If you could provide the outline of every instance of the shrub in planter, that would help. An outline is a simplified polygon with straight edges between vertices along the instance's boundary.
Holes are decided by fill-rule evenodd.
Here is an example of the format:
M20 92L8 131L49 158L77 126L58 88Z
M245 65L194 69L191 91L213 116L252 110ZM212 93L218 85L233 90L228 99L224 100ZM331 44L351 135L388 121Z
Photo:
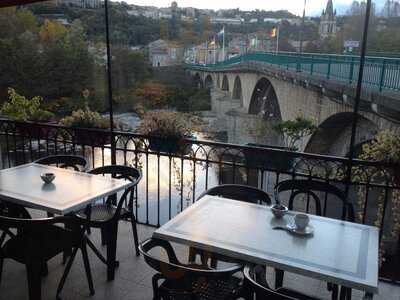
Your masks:
M284 139L284 145L286 149L296 151L298 150L298 142L304 138L312 134L317 130L317 126L314 123L312 119L306 118L301 116L297 116L294 120L283 121L279 122L273 126L274 130L283 135Z
M109 129L109 120L103 117L97 112L91 111L87 106L83 109L80 109L72 112L71 116L68 116L60 120L60 124L64 126L73 128L82 129ZM78 144L100 146L111 143L111 137L108 132L98 131L94 131L76 130L73 134L74 142Z
M290 170L294 166L295 159L287 153L282 151L272 151L275 150L297 151L297 145L300 140L314 133L317 129L312 120L299 116L294 119L295 120L282 121L273 125L273 129L284 136L284 146L280 147L267 145L255 144L247 144L250 146L254 146L272 149L273 150L269 152L261 150L256 150L246 149L245 154L246 158L249 165L255 167L263 167L268 169L270 168L275 170L284 171Z
M179 113L170 111L160 110L162 111L154 111L146 113L143 118L142 121L137 130L138 133L149 136L149 148L154 151L171 153L182 152L187 152L190 150L190 146L184 139L193 137L193 128L185 116Z

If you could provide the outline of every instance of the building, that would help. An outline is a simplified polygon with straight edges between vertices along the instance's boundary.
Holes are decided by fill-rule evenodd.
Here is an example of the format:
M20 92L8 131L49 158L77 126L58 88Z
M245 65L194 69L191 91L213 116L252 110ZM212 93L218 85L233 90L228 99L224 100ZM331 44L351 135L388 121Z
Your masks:
M400 15L400 4L398 0L387 0L383 8L382 15L387 18L395 17L399 17Z
M333 9L333 5L332 0L328 0L327 5L325 10L323 10L321 15L319 29L319 33L321 38L323 39L331 37L336 35L337 29L337 23L336 10Z
M220 24L237 25L241 25L243 22L243 20L239 18L211 18L210 21L213 24Z
M65 6L82 8L89 9L93 9L100 8L102 5L103 1L101 0L50 0L45 3L48 5L57 6L61 6L61 5Z
M177 65L182 63L184 56L184 51L183 46L177 43L160 39L152 42L148 45L149 59L153 67L163 67Z

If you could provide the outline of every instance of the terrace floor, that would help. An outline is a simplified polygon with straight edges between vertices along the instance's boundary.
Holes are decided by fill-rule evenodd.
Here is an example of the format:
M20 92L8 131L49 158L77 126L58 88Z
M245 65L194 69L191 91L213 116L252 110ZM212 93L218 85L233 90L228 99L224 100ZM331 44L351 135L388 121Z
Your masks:
M119 229L117 256L121 266L117 269L115 280L111 282L106 282L106 268L89 249L90 260L96 294L90 297L81 257L78 253L62 293L62 300L78 300L82 299L103 300L117 299L122 300L152 300L151 278L154 272L146 265L142 257L138 257L134 254L132 234L129 223L121 222ZM7 300L28 299L25 266L7 259L4 264L3 277L0 289L0 300ZM285 273L285 285L318 297L322 299L330 299L330 295L326 289L326 283L312 279L288 273ZM62 256L60 255L48 262L49 275L43 278L42 285L43 300L55 299L56 290L63 271ZM400 287L380 282L380 293L373 299L386 300L400 300ZM151 236L154 228L138 224L139 239L143 240ZM183 261L187 258L187 253L184 247L176 245L178 257ZM92 240L99 246L99 232L95 229L90 236ZM358 300L362 299L362 293L353 290L353 299ZM272 283L274 273L270 271L269 277Z

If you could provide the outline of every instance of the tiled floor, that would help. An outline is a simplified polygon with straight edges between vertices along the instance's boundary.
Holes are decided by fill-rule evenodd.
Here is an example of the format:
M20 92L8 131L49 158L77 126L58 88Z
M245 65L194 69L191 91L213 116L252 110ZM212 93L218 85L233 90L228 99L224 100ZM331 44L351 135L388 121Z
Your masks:
M130 225L121 221L118 240L118 257L120 265L116 272L116 279L112 282L106 282L106 268L89 249L91 267L93 274L96 294L90 297L81 257L78 253L62 294L62 299L67 300L94 299L109 300L152 300L151 279L153 272L146 264L142 257L136 257L133 250L133 243ZM28 299L26 275L24 266L12 261L6 261L4 265L3 278L0 287L0 300L7 300ZM326 283L292 274L286 273L284 285L303 291L323 299L330 299L326 287ZM42 288L43 299L55 299L56 289L63 270L60 255L49 262L49 275L43 279ZM380 294L373 299L386 300L400 300L400 287L380 283ZM150 227L139 225L139 238L143 240L151 236L154 229ZM188 257L185 248L177 246L177 252L182 260ZM90 238L98 244L99 236L98 232L93 232ZM353 299L358 300L363 296L360 292L353 291Z

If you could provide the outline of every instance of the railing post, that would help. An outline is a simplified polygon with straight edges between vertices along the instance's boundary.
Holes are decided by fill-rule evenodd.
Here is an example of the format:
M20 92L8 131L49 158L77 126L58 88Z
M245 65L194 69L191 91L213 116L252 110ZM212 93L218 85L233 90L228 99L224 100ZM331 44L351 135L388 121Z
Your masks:
M380 76L379 91L381 92L383 88L385 77L386 64L386 60L384 59L383 58L382 64Z
M350 68L349 79L349 80L350 85L353 81L354 66L354 62L355 58L353 55L351 58Z
M331 56L329 56L328 63L327 78L328 79L330 79L331 67Z
M314 65L314 55L311 55L311 62L310 71L310 75L313 75Z

